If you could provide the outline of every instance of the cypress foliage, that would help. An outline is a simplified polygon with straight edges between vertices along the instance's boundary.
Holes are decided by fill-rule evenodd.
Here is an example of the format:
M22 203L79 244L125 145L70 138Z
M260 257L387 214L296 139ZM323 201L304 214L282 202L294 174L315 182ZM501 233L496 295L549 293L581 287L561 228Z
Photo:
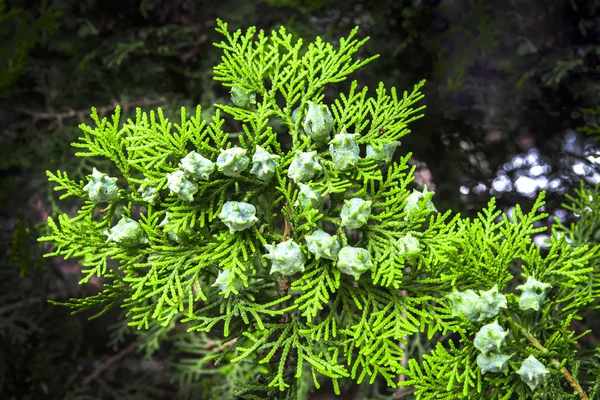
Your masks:
M552 236L547 254L534 244L531 236L543 231L543 193L528 213L517 207L510 217L497 210L493 199L474 220L435 210L434 192L411 190L414 168L408 165L409 155L394 154L413 121L423 116L421 82L402 94L381 84L372 92L353 81L348 92L329 100L326 89L375 59L356 55L367 39L358 40L356 28L335 47L318 38L306 47L283 28L269 34L252 28L229 33L226 23L219 21L221 61L214 69L215 80L232 89L232 104L216 104L212 119L204 120L199 106L191 116L184 107L177 122L170 121L160 109L122 121L119 108L110 118L101 118L92 110L94 126L80 125L83 135L73 144L80 157L105 158L120 172L113 177L96 170L86 182L72 180L66 171L47 172L61 198L74 197L82 202L77 214L48 219L49 233L39 240L54 243L52 255L78 259L83 267L81 284L101 276L104 290L95 295L59 303L77 312L94 309L97 318L117 305L125 309L129 327L147 331L145 348L152 353L174 327L183 326L188 332L176 334L173 366L182 382L203 379L202 373L220 374L205 394L236 398L306 398L307 384L317 387L329 380L339 395L341 381L382 382L388 387L413 386L419 399L502 399L546 396L594 398L600 388L600 381L579 378L598 369L597 359L579 354L572 322L597 306L597 258L600 247ZM419 334L443 339L421 361L405 356L406 344ZM241 133L229 132L241 125Z

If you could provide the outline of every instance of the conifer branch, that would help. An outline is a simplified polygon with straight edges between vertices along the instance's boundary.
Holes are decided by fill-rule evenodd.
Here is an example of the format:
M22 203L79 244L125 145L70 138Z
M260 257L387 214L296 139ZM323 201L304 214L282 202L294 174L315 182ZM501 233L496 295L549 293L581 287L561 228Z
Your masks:
M231 90L231 104L216 104L213 119L207 120L198 106L192 115L183 107L176 123L160 109L148 112L137 109L135 117L122 122L119 106L109 119L92 110L93 127L81 123L82 137L73 144L79 157L103 157L116 165L117 177L95 170L85 181L75 182L65 172L47 173L62 197L77 197L83 204L75 216L62 215L48 219L48 235L39 239L56 244L51 256L76 257L84 267L82 283L94 276L102 277L104 289L96 295L63 303L75 312L97 307L96 318L119 304L126 309L129 326L150 331L154 348L174 325L184 324L187 331L222 335L224 343L210 338L187 347L203 357L195 369L181 360L174 363L196 380L208 360L211 375L220 363L236 363L252 369L239 378L262 375L265 382L246 382L233 394L261 398L291 397L307 370L316 388L322 378L330 379L339 395L341 380L384 382L390 387L410 387L418 400L490 399L527 398L543 384L548 394L562 394L565 386L544 378L550 371L522 346L523 338L508 338L504 329L534 313L556 323L533 327L527 338L546 357L550 353L533 336L550 337L559 348L574 349L577 342L569 323L600 298L599 278L595 260L600 248L553 237L545 255L531 239L544 230L544 192L538 197L529 213L517 206L510 217L492 201L473 219L436 211L433 191L411 189L415 168L410 166L411 154L395 155L411 123L423 116L421 81L402 93L379 84L373 97L355 81L336 99L330 99L326 87L341 81L373 59L356 55L366 39L358 40L356 28L335 46L318 38L306 48L283 28L269 33L252 28L229 33L226 23L219 21L217 31L223 35L221 60L214 70L215 79ZM405 354L416 334L460 337L459 343L443 339L418 362ZM597 395L591 387L589 397L568 370L554 357L550 361L584 399ZM100 379L101 373L134 348L133 343L85 378L84 384ZM242 127L239 135L224 131L232 119ZM576 350L565 356L569 365L579 365ZM522 373L505 373L520 361ZM480 343L491 331L496 337L492 343ZM585 210L596 210L590 201L577 207ZM510 357L504 353L508 345L515 351Z
M571 374L566 367L561 365L561 362L557 359L553 357L549 357L550 362L553 364L556 369L560 370L562 375L572 388L580 395L583 400L589 400L589 398L585 391L582 389L579 383ZM539 350L545 355L549 355L550 351L541 344L538 339L533 336L530 332L521 327L521 331L523 334L534 347Z

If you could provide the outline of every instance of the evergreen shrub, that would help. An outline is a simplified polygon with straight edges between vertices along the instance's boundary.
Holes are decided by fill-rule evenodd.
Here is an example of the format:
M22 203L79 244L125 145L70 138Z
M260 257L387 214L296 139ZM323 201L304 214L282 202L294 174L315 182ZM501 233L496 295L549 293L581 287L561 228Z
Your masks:
M99 294L62 303L76 312L96 308L99 316L117 305L126 309L128 325L141 330L182 326L187 329L189 353L194 337L219 344L196 349L212 367L237 365L239 374L225 367L218 371L241 381L229 386L232 398L305 398L307 381L317 387L330 380L337 394L347 382L384 382L388 388L411 387L417 399L595 398L600 390L598 357L578 351L579 341L587 332L575 333L572 323L598 307L598 245L574 244L565 234L552 236L546 250L535 245L531 237L543 231L543 193L527 213L517 207L510 216L496 209L494 199L474 220L436 210L433 191L410 189L414 170L409 164L410 154L399 154L400 139L409 133L409 124L423 115L421 82L402 94L381 84L373 92L353 81L348 92L330 100L326 89L377 58L360 58L359 51L368 39L357 40L357 28L334 46L318 38L306 47L283 28L268 34L253 28L232 32L219 20L221 61L214 69L214 78L232 91L232 104L217 104L212 120L204 120L199 106L191 116L184 107L179 121L171 122L160 109L121 122L119 107L111 118L100 119L93 109L94 126L80 125L83 135L73 144L79 157L104 157L120 171L115 177L96 170L87 182L71 180L67 172L47 172L61 195L82 200L77 214L48 218L49 234L39 240L53 242L53 256L78 259L83 267L81 284L100 276L105 285ZM431 342L420 356L408 357L407 346L422 334ZM241 134L227 133L241 126ZM184 359L177 368L186 369Z

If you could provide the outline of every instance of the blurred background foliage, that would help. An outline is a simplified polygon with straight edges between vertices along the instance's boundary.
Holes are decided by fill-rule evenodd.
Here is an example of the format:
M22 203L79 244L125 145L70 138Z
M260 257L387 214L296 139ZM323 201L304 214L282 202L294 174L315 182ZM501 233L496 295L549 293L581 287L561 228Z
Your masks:
M518 203L526 207L539 191L548 190L548 225L558 222L568 228L582 210L563 206L565 195L584 182L577 198L597 199L600 157L600 0L384 0L380 1L336 0L219 0L0 0L0 201L0 391L3 399L78 399L235 398L235 379L260 379L260 371L198 361L218 346L208 336L187 336L181 327L153 327L147 332L135 332L124 326L118 309L97 320L87 321L87 315L72 317L63 309L48 305L45 299L62 299L96 291L99 285L78 286L78 266L72 262L41 259L45 249L34 240L43 232L46 217L70 207L57 204L44 170L69 170L74 179L83 179L100 161L75 159L69 144L79 135L78 123L87 122L90 108L97 107L100 115L110 114L119 103L128 117L138 106L146 110L162 107L166 114L177 116L179 108L202 104L208 117L213 101L228 102L228 92L212 80L212 68L220 56L213 46L215 19L220 17L236 29L256 25L266 31L284 24L295 37L310 41L318 34L332 43L359 24L361 35L372 37L360 56L382 55L352 78L372 88L380 81L403 90L426 78L426 117L413 124L413 133L402 142L403 153L413 151L412 161L417 168L416 183L436 190L436 207L472 215L494 195L506 211ZM409 397L409 393L387 391L376 385L348 389L355 398ZM600 241L600 219L588 218L572 227L585 240ZM407 352L417 358L428 349L426 341L412 343ZM347 81L326 93L328 102L349 86ZM298 398L309 398L309 386L300 383ZM593 329L593 322L583 319L584 327Z

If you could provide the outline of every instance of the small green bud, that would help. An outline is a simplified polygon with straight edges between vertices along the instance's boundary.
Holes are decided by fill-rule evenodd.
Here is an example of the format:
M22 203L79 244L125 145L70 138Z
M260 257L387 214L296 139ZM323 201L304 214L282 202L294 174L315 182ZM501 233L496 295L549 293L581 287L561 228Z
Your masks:
M259 180L267 182L272 178L279 164L276 160L280 158L279 156L266 152L262 147L257 145L256 150L253 156L252 161L252 167L249 173L256 175Z
M300 107L296 107L292 113L291 118L293 123L295 124L298 120L300 109Z
M329 234L321 230L316 230L312 234L305 236L308 250L315 255L316 259L323 258L333 260L335 260L340 250L340 245L337 239L337 235L332 236Z
M322 167L318 161L316 155L317 151L307 152L301 152L297 151L294 158L289 166L288 175L289 178L297 182L306 182L314 177L322 171Z
M420 244L418 239L414 237L411 233L409 233L398 239L398 244L400 248L400 255L405 259L410 261L414 261L419 255L421 251L419 244Z
M407 214L404 219L408 222L412 216L416 214L421 208L421 207L418 201L428 193L426 184L422 193L416 190L415 190L407 197L407 201L406 205L404 209ZM432 212L438 212L431 200L428 200L424 206L427 211L426 215Z
M496 351L499 351L505 340L508 333L500 326L496 320L492 323L482 326L476 335L474 342L474 347L484 354Z
M95 203L110 202L118 195L118 188L116 184L118 178L110 177L104 173L99 172L96 168L93 168L92 176L88 184L84 186L83 190L87 192L90 200Z
M330 144L329 151L336 169L340 171L347 171L355 168L358 162L360 149L355 140L360 136L357 134L341 133L334 136L334 138L328 143Z
M545 366L532 355L528 355L530 356L524 360L519 370L515 372L520 375L522 381L528 385L531 390L535 390L539 386L545 384L546 378L549 373Z
M308 108L306 116L303 123L304 131L312 138L315 143L320 144L326 142L329 138L330 133L333 127L333 118L327 106L323 104L316 104L311 101L308 101Z
M479 316L478 321L481 321L492 318L496 316L500 313L501 309L507 309L507 299L503 294L499 293L497 285L494 285L494 287L487 291L480 291L480 297L477 303L477 307L479 311Z
M222 150L220 155L218 157L216 163L219 171L223 173L225 176L236 177L240 176L240 173L246 170L250 161L246 154L246 150L238 147L234 147L226 150Z
M491 352L486 354L482 353L477 357L477 364L481 370L484 376L487 372L494 373L506 373L508 369L508 360L512 357L501 354L497 352Z
M270 259L272 263L272 267L270 273L278 272L284 275L292 275L298 272L303 272L305 269L305 257L300 248L299 245L292 240L287 241L274 245L265 244L265 248L270 252L263 257Z
M298 120L300 112L300 107L297 107L292 113L291 119L292 117L292 121L295 125ZM305 134L302 124L300 124L299 128L299 132L302 138Z
M355 280L358 280L361 274L367 271L373 267L373 264L370 253L366 249L347 246L341 249L338 254L337 267L342 273L354 276Z
M366 224L370 216L372 201L366 201L360 198L354 198L349 200L346 200L341 212L341 226L344 226L350 229L357 229Z
M468 290L464 292L454 291L449 297L452 307L452 315L455 316L461 315L471 322L480 322L497 316L501 310L507 308L507 302L506 297L498 292L497 284L493 288L488 291L479 291L480 295L476 294L473 290Z
M107 235L107 241L113 241L123 247L133 247L142 244L148 243L148 240L142 227L134 220L126 217L122 217L118 224L111 228L110 231L105 231L104 234Z
M159 226L163 227L166 234L169 239L176 242L180 244L186 243L191 237L194 233L194 230L188 226L185 230L177 231L171 228L169 228L171 224L169 220L171 213L167 211L163 220L159 225Z
M157 191L156 187L152 185L150 185L142 184L138 190L138 191L141 195L143 201L147 202L152 205L154 205L159 195L159 191Z
M217 287L222 291L226 291L230 284L231 269L226 269L222 271L219 271L218 275L215 281L211 286L216 287Z
M476 322L479 318L479 309L478 304L479 296L472 290L470 289L463 292L455 291L448 296L451 303L453 317L458 316L462 316L472 322Z
M184 172L189 176L198 179L208 180L210 174L215 170L215 165L213 162L194 151L192 151L181 160L179 165Z
M255 216L256 208L251 204L243 202L227 201L223 206L221 211L218 216L226 226L230 229L230 233L247 229L253 226L259 219Z
M545 300L547 290L551 288L550 284L545 283L535 280L533 277L529 276L526 283L524 285L520 285L515 288L524 292L520 295L519 308L522 310L531 312L540 310L540 304Z
M232 276L230 269L225 269L221 271L220 270L215 281L211 286L214 287L218 287L221 291L225 291L233 285L236 290L242 289L244 285L242 281Z
M235 106L246 109L252 109L256 104L256 94L236 86L232 87L230 92L232 101Z
M382 144L378 143L373 145L369 144L366 147L366 158L370 158L376 161L388 164L392 161L393 155L398 146L402 143L398 141L394 141L388 144Z
M185 172L180 170L175 171L175 172L167 174L167 184L171 192L172 193L177 195L180 199L188 201L193 201L193 196L198 190L198 186L195 182L190 180L185 176Z
M317 192L312 189L309 184L297 183L300 189L297 201L293 205L297 206L300 204L303 209L310 204L310 208L314 209L318 209L322 204L323 199L321 195Z

